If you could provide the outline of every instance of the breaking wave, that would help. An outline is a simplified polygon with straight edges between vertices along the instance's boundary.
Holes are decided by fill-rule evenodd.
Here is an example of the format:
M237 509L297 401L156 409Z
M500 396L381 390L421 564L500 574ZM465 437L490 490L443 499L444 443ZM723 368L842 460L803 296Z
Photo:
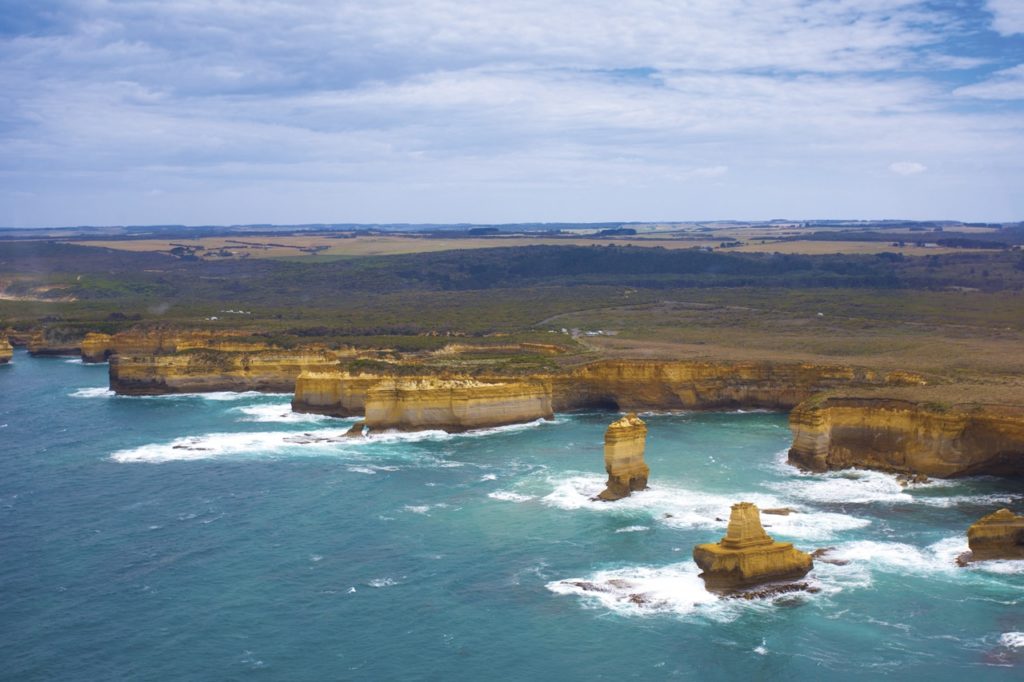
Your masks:
M761 493L741 493L722 495L668 486L657 485L611 504L593 498L604 488L604 478L594 475L577 475L564 478L549 478L547 483L555 489L543 498L544 504L565 510L578 510L634 516L644 515L671 527L691 529L725 530L731 505L740 500L755 502L762 510L787 506L785 500ZM870 524L870 520L842 514L821 512L800 508L787 516L763 514L762 521L771 534L783 537L816 540L830 539L838 532L866 527Z

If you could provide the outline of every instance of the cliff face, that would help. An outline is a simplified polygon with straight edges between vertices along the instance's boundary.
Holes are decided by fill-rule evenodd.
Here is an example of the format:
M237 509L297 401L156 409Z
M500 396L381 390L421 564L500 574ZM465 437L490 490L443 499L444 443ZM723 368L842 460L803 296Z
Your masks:
M82 338L75 333L64 333L60 330L44 329L33 330L27 345L30 354L36 356L59 355L79 355Z
M166 355L129 356L118 353L110 358L110 387L118 393L128 395L153 395L173 393L224 391L241 391L290 392L294 390L297 377L304 372L315 371L324 372L337 366L337 355L327 351L298 351L270 350L247 352L203 349Z
M830 398L808 401L794 409L789 418L794 440L789 455L790 463L813 472L856 467L940 477L989 474L994 475L1024 475L1024 410L991 406L940 408L902 400L862 398Z
M532 421L540 418L553 419L550 385L540 381L509 381L501 383L489 383L468 379L434 378L380 380L367 391L365 407L366 425L372 430L396 429L401 430L441 429L452 432Z
M368 374L344 372L317 372L309 371L300 375L296 381L292 407L293 411L343 417L363 415L365 411L366 397L370 387L382 381L384 377Z
M114 350L113 336L105 333L91 332L87 333L81 344L81 353L83 362L92 363L97 363L106 362Z
M649 468L644 460L644 454L647 431L646 425L634 412L612 423L608 428L605 435L604 453L606 470L609 476L605 490L597 496L601 499L611 501L627 497L635 490L644 490L647 486Z
M775 542L763 529L758 508L752 503L743 502L732 506L726 536L716 544L702 544L695 547L693 553L694 560L703 571L701 575L707 587L714 589L729 589L780 580L789 580L803 577L813 566L812 556L796 549L791 543Z
M968 531L968 540L973 560L1010 559L1024 559L1024 516L1019 516L1004 508L984 517L970 527Z
M0 364L7 364L13 359L13 348L6 337L0 337Z
M731 407L791 408L801 400L822 390L839 386L903 385L922 382L915 374L896 374L879 376L872 372L848 367L765 363L715 363L617 360L596 362L564 373L530 376L529 380L550 383L553 409L559 411L587 408L629 409L709 409ZM300 378L293 406L298 410L344 416L361 414L368 389L395 377L378 374L353 374L338 371L328 374ZM503 383L508 377L481 377L486 383Z
M789 409L815 393L840 386L904 385L908 383L924 383L917 375L898 373L882 376L872 371L859 368L787 363L660 361L612 360L596 362L579 368L555 381L555 410L591 407L608 407L626 410L661 409L708 409L738 407Z

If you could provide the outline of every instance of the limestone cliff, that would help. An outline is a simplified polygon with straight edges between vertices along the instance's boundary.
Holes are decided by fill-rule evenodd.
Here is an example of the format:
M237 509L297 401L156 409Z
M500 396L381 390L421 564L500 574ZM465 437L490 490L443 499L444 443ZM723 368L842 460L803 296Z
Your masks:
M861 467L893 472L943 477L986 474L997 475L1024 475L1024 410L1011 407L983 406L955 406L948 408L902 400L879 398L832 398L809 399L791 412L790 423L794 438L789 454L790 463L813 472L854 467Z
M81 343L81 354L83 362L90 363L99 363L107 361L114 351L114 337L109 334L94 332L88 332Z
M647 431L646 424L633 412L610 424L606 431L604 449L605 467L609 477L605 489L598 496L601 500L614 501L630 495L632 491L646 489L649 475L649 468L644 460L644 454Z
M970 560L1015 559L1024 559L1024 515L1016 515L1004 508L984 517L970 527L968 531L968 541L972 556Z
M597 362L557 373L530 375L529 380L551 383L553 410L560 411L589 408L626 409L711 409L732 407L791 408L803 399L827 388L902 385L923 381L915 375L902 373L882 376L868 370L847 367L792 364L627 360L610 360ZM300 378L293 406L296 410L340 416L361 415L367 391L376 384L400 375L397 367L394 374L352 374L341 371ZM499 384L509 379L501 376L480 376L480 381Z
M13 349L7 337L0 337L0 364L7 364L13 359Z
M450 432L528 422L541 418L553 419L550 385L544 382L527 380L491 383L465 378L431 378L406 378L382 380L371 387L366 394L365 415L366 426L373 430L416 430L441 429Z
M363 415L365 411L366 397L370 387L384 380L383 376L364 373L354 373L342 371L324 372L306 371L297 378L292 403L292 411L342 417Z
M764 531L757 506L745 501L732 506L726 536L718 543L697 545L693 552L693 559L703 571L701 575L707 587L714 589L730 589L779 580L790 580L802 577L814 566L810 555L796 549L791 543L775 541Z
M166 355L149 355L137 356L117 354L110 358L110 387L119 394L132 395L154 395L172 393L223 391L238 391L293 392L298 375L304 372L324 372L337 366L338 356L330 351L289 350L267 350L248 352L202 349Z
M79 332L60 329L42 328L33 331L28 341L27 347L30 354L36 356L61 355L79 355L82 338Z
M924 383L920 377L907 373L880 375L873 371L855 367L789 363L622 360L607 360L588 364L555 379L555 410L600 407L637 411L647 409L712 409L745 407L777 409L789 409L817 392L838 387L879 386Z

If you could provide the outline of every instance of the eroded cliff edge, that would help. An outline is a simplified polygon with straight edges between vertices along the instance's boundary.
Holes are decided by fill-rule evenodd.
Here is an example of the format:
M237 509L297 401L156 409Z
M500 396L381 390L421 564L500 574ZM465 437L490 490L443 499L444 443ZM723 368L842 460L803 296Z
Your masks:
M937 404L884 397L816 397L801 403L789 415L794 438L788 462L804 469L816 472L857 467L893 472L943 477L977 475L1024 476L1024 408L1002 405L967 404L944 407Z
M256 391L289 393L294 390L297 377L305 371L324 371L338 367L338 353L324 350L284 350L280 349L233 351L199 348L167 355L111 355L109 372L111 389L122 395L157 395L161 394L224 391Z

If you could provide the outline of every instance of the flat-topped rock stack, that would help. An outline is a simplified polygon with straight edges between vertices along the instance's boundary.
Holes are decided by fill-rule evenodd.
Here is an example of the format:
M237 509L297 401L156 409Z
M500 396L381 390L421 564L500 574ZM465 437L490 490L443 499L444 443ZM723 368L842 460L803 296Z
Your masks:
M632 491L644 490L647 486L649 468L644 459L647 425L635 413L631 413L610 424L605 434L604 449L605 467L609 477L605 489L598 496L601 500L612 501L630 496Z
M795 548L792 543L776 541L766 533L762 525L758 508L753 503L741 502L732 506L726 536L718 543L697 545L693 552L693 559L703 571L701 575L708 588L726 590L782 580L793 580L804 576L814 565L810 555Z
M968 531L968 541L971 552L970 561L978 561L1000 559L1024 559L1024 515L1016 515L1008 509L1004 508L982 518L971 526Z
M13 357L13 348L7 337L0 337L0 364L5 364L10 362Z

